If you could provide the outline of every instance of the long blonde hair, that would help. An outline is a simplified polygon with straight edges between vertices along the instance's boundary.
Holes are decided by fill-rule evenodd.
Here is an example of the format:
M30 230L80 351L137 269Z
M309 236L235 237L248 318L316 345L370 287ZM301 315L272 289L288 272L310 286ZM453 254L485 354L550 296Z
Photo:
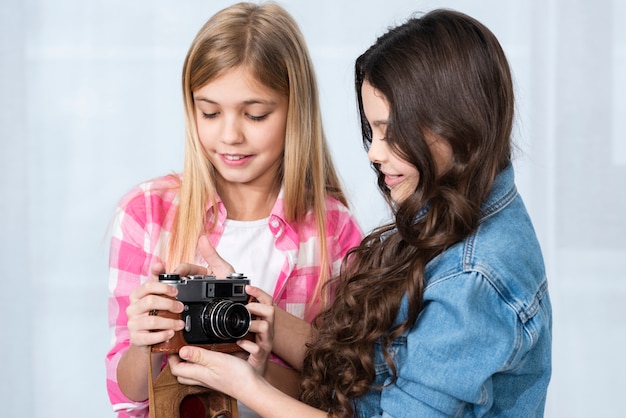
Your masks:
M250 3L239 3L222 10L209 19L194 38L184 63L182 78L186 123L186 146L179 205L168 248L168 266L172 267L182 262L193 262L198 237L202 234L207 223L206 207L209 202L215 203L216 197L214 169L207 157L197 135L193 92L215 79L228 70L243 66L251 72L260 83L289 97L284 156L277 184L283 186L284 209L287 221L302 222L309 211L314 214L320 242L320 285L328 279L331 269L326 240L325 198L329 195L347 206L347 202L332 162L322 126L316 78L306 45L296 22L284 9L273 3L258 5ZM213 220L209 224L215 225L218 216L215 210Z

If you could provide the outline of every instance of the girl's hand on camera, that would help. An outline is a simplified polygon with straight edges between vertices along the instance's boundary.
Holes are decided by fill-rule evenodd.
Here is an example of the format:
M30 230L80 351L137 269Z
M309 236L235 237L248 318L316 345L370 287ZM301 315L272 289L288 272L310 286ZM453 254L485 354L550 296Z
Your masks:
M240 347L249 353L248 359L248 363L256 370L259 375L264 376L267 366L267 362L272 349L274 334L274 310L271 297L256 287L248 285L245 292L256 298L258 302L251 302L246 305L248 309L255 319L251 322L250 331L255 333L255 342L245 339L239 340L237 343Z
M171 273L183 276L200 275L212 275L219 279L225 278L236 271L235 270L232 265L222 258L211 244L207 236L201 236L198 241L198 248L208 266L206 267L189 263L180 263Z
M179 383L189 385L197 385L215 389L234 397L242 390L244 386L252 380L259 377L254 368L244 360L234 355L209 350L196 346L186 346L181 348L178 355L167 356L171 372L177 379Z
M198 248L208 265L207 269L209 274L216 276L216 278L221 279L226 277L235 272L235 268L219 255L216 250L210 242L207 236L203 235L198 239Z
M174 336L175 331L183 330L184 324L182 320L155 315L156 311L168 311L178 315L184 308L182 302L175 300L178 291L175 287L162 283L157 280L149 280L134 290L129 297L129 305L126 309L128 320L127 324L131 344L140 347L146 347L166 341ZM151 269L154 276L164 272L163 266L157 262Z

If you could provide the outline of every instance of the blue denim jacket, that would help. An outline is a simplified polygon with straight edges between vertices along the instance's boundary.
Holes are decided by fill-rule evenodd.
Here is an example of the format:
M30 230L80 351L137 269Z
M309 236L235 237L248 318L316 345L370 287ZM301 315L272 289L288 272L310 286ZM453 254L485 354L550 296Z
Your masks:
M473 234L429 262L426 269L423 309L413 327L394 342L393 347L398 380L391 384L391 373L384 360L379 345L375 349L376 377L374 385L387 385L381 390L374 389L355 401L356 417L539 417L543 416L547 388L551 373L551 309L542 254L530 219L515 186L513 169L510 165L497 178L490 194L482 208L480 225ZM401 322L407 313L407 299L405 295L397 320Z

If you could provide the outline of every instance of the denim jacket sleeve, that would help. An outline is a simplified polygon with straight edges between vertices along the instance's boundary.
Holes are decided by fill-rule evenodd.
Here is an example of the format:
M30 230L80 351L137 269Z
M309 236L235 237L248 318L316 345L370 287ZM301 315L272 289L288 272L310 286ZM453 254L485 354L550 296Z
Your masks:
M542 397L548 382L543 382L546 347L534 347L544 340L536 337L534 327L542 328L548 323L549 311L540 311L536 317L526 322L521 321L515 310L500 294L487 277L478 272L472 271L454 274L430 284L425 294L424 308L412 329L394 345L397 374L396 382L384 388L380 394L380 416L387 417L521 416L521 411L529 412L525 416L542 415L533 409L538 402L534 398L529 401L520 392L536 392L536 396ZM511 387L504 382L508 379L516 384ZM388 374L386 384L391 382Z

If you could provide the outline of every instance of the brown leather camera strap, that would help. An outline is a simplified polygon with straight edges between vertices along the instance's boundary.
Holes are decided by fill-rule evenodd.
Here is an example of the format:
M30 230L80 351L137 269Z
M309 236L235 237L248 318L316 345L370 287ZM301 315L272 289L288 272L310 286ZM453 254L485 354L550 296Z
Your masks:
M180 384L172 374L168 364L154 380L152 376L152 354L149 353L149 404L150 418L238 418L237 400L223 393L205 387ZM232 353L233 348L221 347Z

